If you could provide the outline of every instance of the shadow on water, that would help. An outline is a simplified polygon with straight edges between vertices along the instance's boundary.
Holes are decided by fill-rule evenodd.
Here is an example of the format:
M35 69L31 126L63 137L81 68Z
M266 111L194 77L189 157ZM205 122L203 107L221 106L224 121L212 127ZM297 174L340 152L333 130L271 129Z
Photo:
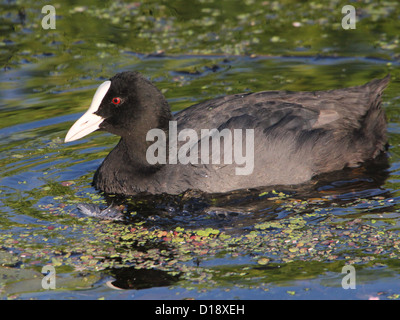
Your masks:
M115 280L110 282L108 285L112 288L129 290L134 289L138 290L143 289L155 287L161 287L168 286L175 283L179 280L179 275L171 275L164 271L152 269L137 269L134 267L129 267L125 268L115 268L110 271Z

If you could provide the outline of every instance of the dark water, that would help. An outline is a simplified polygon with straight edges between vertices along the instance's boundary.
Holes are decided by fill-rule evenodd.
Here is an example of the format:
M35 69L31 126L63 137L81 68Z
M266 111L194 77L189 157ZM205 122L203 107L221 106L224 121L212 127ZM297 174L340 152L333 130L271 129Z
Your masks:
M74 5L58 1L55 31L41 29L43 1L22 5L18 2L1 1L0 80L0 290L3 299L103 299L307 299L311 298L350 299L398 299L400 293L399 268L399 181L400 153L399 18L400 12L396 1L381 3L359 3L357 29L344 31L340 26L342 1L332 1L327 4L265 1L247 1L234 4L230 1L201 1L189 6L182 1L131 3L121 1L98 4L94 0ZM393 80L383 95L383 106L388 116L390 145L388 155L362 167L322 176L305 185L284 190L279 188L236 192L203 198L191 194L176 198L130 199L125 208L126 222L108 222L83 216L76 207L80 203L107 206L105 198L91 187L92 174L119 139L107 133L94 133L76 142L64 144L63 140L69 127L86 109L98 84L123 69L141 71L162 90L175 112L197 102L232 93L266 90L323 90L361 84L390 72ZM54 266L56 273L56 290L42 289L42 266ZM356 290L342 288L343 265L353 265L356 271Z

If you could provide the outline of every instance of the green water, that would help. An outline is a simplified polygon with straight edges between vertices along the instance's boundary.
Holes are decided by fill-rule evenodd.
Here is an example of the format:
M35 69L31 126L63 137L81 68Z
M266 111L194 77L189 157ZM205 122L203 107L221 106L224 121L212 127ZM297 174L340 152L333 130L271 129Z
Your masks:
M399 109L400 6L397 1L362 1L353 3L357 10L356 30L343 30L341 25L343 1L304 2L300 1L147 1L139 2L117 1L53 2L56 12L56 29L43 29L41 8L49 2L0 0L0 294L3 299L167 299L369 299L398 299L400 294L399 233L400 114ZM383 106L387 114L389 126L388 169L381 163L327 177L304 190L269 190L252 193L240 193L212 199L204 209L199 203L175 207L169 203L164 211L129 211L130 223L106 222L85 217L76 209L79 203L105 205L104 197L90 186L94 171L118 140L115 136L98 132L70 144L62 143L68 128L87 109L97 85L122 70L137 70L153 81L167 98L174 112L198 102L231 93L267 90L322 90L357 85L391 72L392 80L383 97ZM356 271L356 290L343 290L342 285L342 266L352 264ZM54 266L56 273L56 289L42 289L42 266Z

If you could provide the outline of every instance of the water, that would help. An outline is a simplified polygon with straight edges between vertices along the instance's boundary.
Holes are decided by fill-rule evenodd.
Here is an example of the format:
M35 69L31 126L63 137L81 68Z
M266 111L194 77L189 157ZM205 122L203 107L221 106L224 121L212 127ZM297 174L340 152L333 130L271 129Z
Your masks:
M388 1L384 4L361 3L360 19L355 31L343 31L340 26L342 2L301 4L294 1L278 2L245 1L239 6L227 1L204 1L188 6L182 1L132 3L88 1L78 6L59 0L57 6L57 26L55 30L42 30L41 25L41 2L1 1L0 74L0 166L0 292L3 299L101 299L299 299L318 298L369 299L396 299L400 293L398 253L399 249L399 142L400 136L398 6L396 1ZM62 143L68 128L86 110L98 84L123 69L141 71L162 90L175 112L197 102L232 93L279 89L296 90L323 90L361 84L390 72L393 80L383 95L383 106L389 119L389 156L364 167L324 176L305 186L288 190L256 190L206 198L184 198L130 199L126 210L127 222L110 222L84 217L77 208L79 202L106 206L105 197L90 186L93 173L118 140L115 136L98 132L68 144ZM55 290L43 290L41 269L46 265L54 266L57 275ZM356 290L342 288L342 266L352 264L356 270ZM17 14L23 5L26 14ZM324 17L327 10L333 14Z

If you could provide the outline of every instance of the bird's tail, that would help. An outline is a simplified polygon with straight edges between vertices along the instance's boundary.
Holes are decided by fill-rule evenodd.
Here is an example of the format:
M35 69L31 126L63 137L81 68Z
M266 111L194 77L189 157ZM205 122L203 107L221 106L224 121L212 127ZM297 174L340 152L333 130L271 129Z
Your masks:
M381 152L385 150L387 146L387 123L385 113L381 106L381 97L384 90L387 86L390 81L390 73L387 76L381 79L376 79L364 85L370 89L370 107L365 116L363 123L362 130L364 135L366 139L365 140L370 146L371 157L374 158Z

